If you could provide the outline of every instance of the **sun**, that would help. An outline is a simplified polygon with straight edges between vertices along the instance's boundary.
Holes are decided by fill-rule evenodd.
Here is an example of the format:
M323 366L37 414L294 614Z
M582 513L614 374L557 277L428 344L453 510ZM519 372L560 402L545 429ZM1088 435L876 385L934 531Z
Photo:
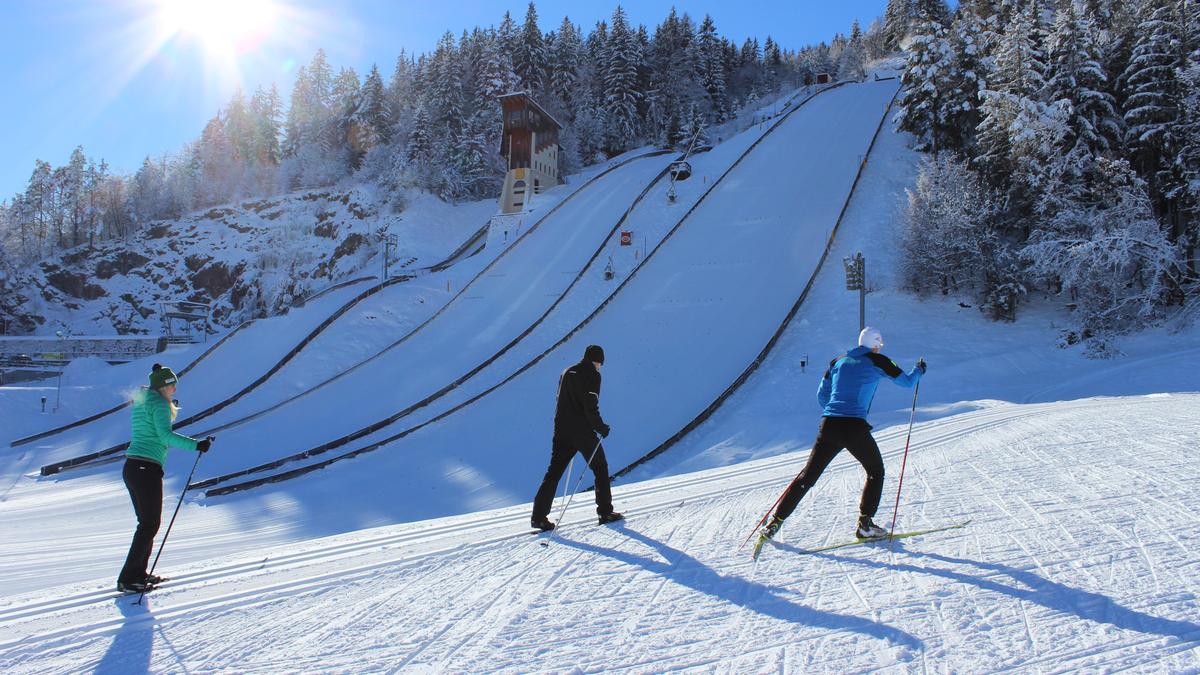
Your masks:
M199 41L211 57L226 58L251 50L265 39L271 32L279 18L279 9L272 0L158 0L160 25L163 33L169 36L180 35L189 36Z

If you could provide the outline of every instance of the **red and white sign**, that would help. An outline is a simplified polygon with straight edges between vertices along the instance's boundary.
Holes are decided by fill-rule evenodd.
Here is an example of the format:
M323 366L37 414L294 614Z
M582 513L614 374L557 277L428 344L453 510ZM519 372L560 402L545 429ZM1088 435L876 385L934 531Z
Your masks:
M628 246L632 244L632 231L621 231L620 240L620 246Z

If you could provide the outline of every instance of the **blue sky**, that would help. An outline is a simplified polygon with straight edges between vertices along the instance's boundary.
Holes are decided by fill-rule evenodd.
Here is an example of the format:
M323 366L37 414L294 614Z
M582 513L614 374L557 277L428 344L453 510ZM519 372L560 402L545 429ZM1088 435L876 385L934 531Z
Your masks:
M261 20L247 19L247 12L269 0L199 0L190 6L227 7L236 20L211 10L189 15L188 0L5 0L0 3L0 89L6 104L0 107L0 200L24 190L36 158L63 165L76 145L82 145L88 157L106 159L115 172L130 173L146 157L175 151L198 136L203 124L221 108L239 85L249 93L258 85L276 84L286 103L295 69L323 46L333 67L351 66L362 76L377 62L386 80L401 48L418 53L431 50L446 29L457 35L464 29L497 24L507 9L518 23L523 22L528 2L361 0L318 2L311 0L272 0ZM711 13L720 34L735 40L771 35L785 47L793 48L829 39L836 32L847 32L854 18L866 26L884 11L886 0L744 2L685 0L638 0L624 5L632 21L653 29L673 6L697 19ZM587 31L600 19L608 19L617 3L612 0L542 0L536 3L541 30L552 30L566 14ZM251 29L229 37L230 29L249 24ZM184 9L165 10L172 2Z

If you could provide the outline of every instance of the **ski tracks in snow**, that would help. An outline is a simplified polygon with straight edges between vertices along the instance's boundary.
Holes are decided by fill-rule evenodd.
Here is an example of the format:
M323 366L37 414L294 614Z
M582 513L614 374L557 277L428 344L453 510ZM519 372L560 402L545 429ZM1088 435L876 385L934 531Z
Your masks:
M863 472L848 456L839 457L756 565L737 545L802 464L806 452L617 488L615 502L631 516L626 524L598 528L587 499L572 507L561 530L534 538L524 533L525 506L320 540L237 563L183 571L138 609L103 592L63 592L62 600L16 597L0 607L0 671L58 672L84 669L265 672L306 670L711 672L1105 670L1196 671L1200 666L1196 519L1183 506L1200 462L1179 438L1200 436L1196 394L1029 405L998 405L917 425L908 467L918 478L906 484L899 527L909 529L973 517L968 529L885 544L802 556L802 548L851 535ZM886 429L878 435L890 469L896 469L905 429Z

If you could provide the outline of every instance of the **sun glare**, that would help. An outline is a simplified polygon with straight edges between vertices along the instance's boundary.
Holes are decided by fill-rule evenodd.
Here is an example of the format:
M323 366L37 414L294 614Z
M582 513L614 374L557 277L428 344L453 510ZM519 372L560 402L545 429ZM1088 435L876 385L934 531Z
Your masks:
M193 37L201 43L210 57L228 58L252 49L269 35L279 17L278 7L270 0L160 0L160 21L164 32L168 35L184 35Z

